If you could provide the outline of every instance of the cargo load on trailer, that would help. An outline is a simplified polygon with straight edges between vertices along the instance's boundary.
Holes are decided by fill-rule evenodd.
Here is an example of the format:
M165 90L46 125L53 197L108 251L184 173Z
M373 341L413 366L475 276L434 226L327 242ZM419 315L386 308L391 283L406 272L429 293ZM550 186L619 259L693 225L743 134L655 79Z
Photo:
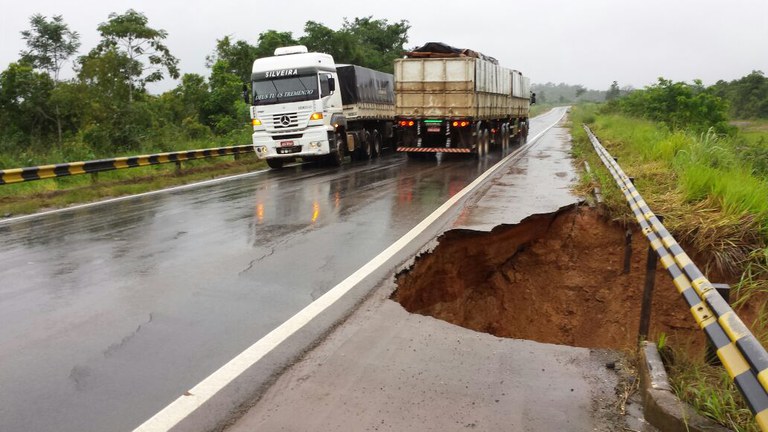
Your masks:
M393 138L394 94L394 75L354 65L337 65L329 54L311 53L303 46L276 48L274 56L256 59L253 64L251 90L244 89L245 101L251 105L250 111L253 127L253 144L258 157L266 160L270 167L277 169L297 158L304 160L323 160L339 166L347 155L357 159L365 159L379 156L385 147L391 145Z
M495 58L467 49L459 49L441 43L431 42L406 54L405 58L395 60L395 115L397 150L411 155L429 153L462 153L483 155L493 147L502 147L523 142L527 139L530 104L534 101L530 89L530 81L521 72L500 66Z

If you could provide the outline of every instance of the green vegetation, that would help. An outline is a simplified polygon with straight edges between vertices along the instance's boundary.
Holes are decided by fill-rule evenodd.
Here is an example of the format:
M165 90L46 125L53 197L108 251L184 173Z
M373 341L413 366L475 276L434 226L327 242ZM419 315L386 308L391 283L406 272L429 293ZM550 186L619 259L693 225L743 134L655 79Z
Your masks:
M688 358L683 351L677 350L674 362L668 365L668 371L673 389L680 398L687 401L699 412L732 430L739 432L759 432L760 430L753 418L753 416L732 380L722 367L715 367L707 365L700 360Z
M605 104L588 104L575 107L572 114L575 157L590 162L596 180L602 186L608 212L613 218L634 223L623 196L593 151L580 124L588 123L628 175L635 178L635 183L653 211L665 217L665 225L713 282L729 282L732 287L731 300L738 313L764 345L768 342L768 312L765 307L768 296L768 172L768 128L764 120L728 122L728 114L733 108L717 95L717 86L706 88L699 82L688 84L660 79L656 85L624 95L618 94ZM677 394L704 414L735 430L752 432L759 430L743 400L724 370L705 365L699 349L686 350L688 342L670 333L664 336L665 343L672 348L674 361L670 366L671 378ZM595 180L584 177L581 187L587 190Z

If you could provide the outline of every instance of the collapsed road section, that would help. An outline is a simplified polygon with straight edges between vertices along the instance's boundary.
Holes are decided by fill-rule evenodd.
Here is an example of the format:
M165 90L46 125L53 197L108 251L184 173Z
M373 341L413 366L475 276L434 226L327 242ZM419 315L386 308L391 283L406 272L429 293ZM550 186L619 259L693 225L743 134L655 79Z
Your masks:
M628 274L624 269L626 227L606 219L596 210L580 206L570 206L553 213L533 215L514 225L501 225L488 232L452 230L443 234L434 250L417 258L413 266L397 276L397 289L392 297L411 312L430 316L474 330L498 336L591 348L633 349L636 345L648 242L637 232L633 237L631 261ZM651 335L663 333L693 338L700 337L697 326L689 317L683 301L673 288L666 270L660 269L656 272L656 289L654 293Z

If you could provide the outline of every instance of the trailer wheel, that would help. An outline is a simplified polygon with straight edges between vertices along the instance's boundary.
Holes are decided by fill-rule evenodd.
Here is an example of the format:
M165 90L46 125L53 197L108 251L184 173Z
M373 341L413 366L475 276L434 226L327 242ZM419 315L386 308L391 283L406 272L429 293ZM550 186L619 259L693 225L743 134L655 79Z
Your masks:
M481 146L482 150L481 155L484 156L488 154L489 148L490 134L488 129L483 129L482 131Z
M373 140L372 157L379 157L381 154L382 147L381 146L381 136L378 130L374 130L373 133Z
M474 155L478 158L482 157L482 129L478 128L475 132L471 138L473 148L474 147L475 151Z
M329 161L331 165L336 166L341 166L343 162L345 154L344 149L344 145L343 139L344 135L338 132L334 134L335 145L335 149L330 152L329 157Z
M266 160L269 167L272 169L278 170L283 168L284 160L282 159L275 158L271 158Z
M370 131L366 130L364 137L364 142L361 148L362 153L361 154L363 160L370 160L373 156L373 135Z

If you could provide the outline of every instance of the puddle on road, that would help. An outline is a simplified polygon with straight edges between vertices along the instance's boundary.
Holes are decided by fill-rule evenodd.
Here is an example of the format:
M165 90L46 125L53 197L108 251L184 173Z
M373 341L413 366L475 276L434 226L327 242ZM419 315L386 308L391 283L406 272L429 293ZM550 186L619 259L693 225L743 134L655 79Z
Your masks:
M418 257L411 268L397 275L397 288L392 297L410 312L431 316L474 330L505 337L591 348L634 349L637 339L648 242L636 229L632 237L633 248L630 273L623 275L626 228L606 220L595 210L584 207L570 207L551 214L534 215L516 225L495 227L490 233L461 230L448 231L440 237L434 250ZM661 332L690 339L700 337L698 328L666 271L659 264L656 276L651 331L652 341Z

